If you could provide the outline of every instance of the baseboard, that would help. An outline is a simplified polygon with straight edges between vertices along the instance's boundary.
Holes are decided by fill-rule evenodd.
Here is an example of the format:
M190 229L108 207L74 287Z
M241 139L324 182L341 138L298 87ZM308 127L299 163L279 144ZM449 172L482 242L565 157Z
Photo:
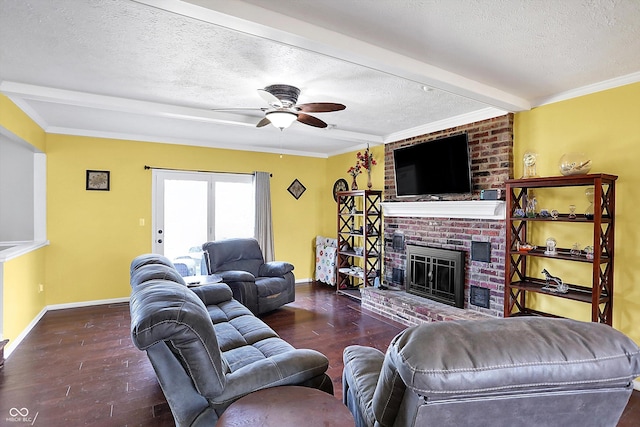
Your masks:
M46 307L46 311L63 310L61 309L79 308L92 306L99 305L104 305L122 303L129 302L130 298L128 297L121 297L123 298L118 298L99 300L60 304L50 305Z
M637 379L633 381L634 387L635 390L640 391L640 379Z
M4 350L5 359L8 359L12 353L23 340L41 319L47 311L47 307L44 307L29 324L15 339L10 341L7 345Z
M306 278L302 279L296 279L295 282L296 285L301 284L308 284L308 283L313 281L313 279L309 278Z
M52 311L73 308L79 308L100 305L112 304L129 302L130 297L119 298L88 301L72 303L50 305L44 307L19 335L8 343L4 350L5 354L5 359L8 359L12 353L48 311Z

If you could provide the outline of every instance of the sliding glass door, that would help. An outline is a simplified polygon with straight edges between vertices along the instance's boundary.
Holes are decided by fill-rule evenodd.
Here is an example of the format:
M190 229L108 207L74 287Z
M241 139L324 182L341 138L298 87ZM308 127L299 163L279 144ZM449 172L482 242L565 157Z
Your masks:
M253 175L241 174L220 174L212 173L153 170L153 252L167 256L176 266L181 275L188 276L207 274L206 267L201 249L202 244L209 241L235 237L254 237L254 198Z

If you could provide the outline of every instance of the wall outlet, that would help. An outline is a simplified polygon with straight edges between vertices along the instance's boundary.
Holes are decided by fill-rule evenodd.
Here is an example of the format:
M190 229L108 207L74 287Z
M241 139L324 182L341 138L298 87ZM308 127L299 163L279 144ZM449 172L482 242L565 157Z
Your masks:
M40 284L38 285L39 289L39 293L43 292L44 290L44 285L42 284Z
M140 218L139 221L139 226L144 226L145 224L145 220L144 218Z

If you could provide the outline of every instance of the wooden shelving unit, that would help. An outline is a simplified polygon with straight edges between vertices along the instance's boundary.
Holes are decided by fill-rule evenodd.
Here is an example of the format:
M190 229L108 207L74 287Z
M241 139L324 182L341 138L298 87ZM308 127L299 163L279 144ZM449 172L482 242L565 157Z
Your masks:
M376 277L380 274L381 266L382 228L382 213L381 208L382 192L375 190L356 190L337 193L337 236L338 244L336 278L336 292L360 299L360 287L373 285ZM356 248L362 248L362 253L356 252Z
M527 296L531 293L539 293L589 304L591 308L591 320L611 325L613 308L615 193L615 182L618 176L603 174L565 176L511 180L506 181L507 221L505 268L505 299L504 316L529 315L554 316L531 308L527 305ZM556 220L551 218L514 216L517 209L526 210L525 204L529 190L536 188L576 187L594 187L593 218L588 218L583 214L576 214L576 218L570 218L568 213L561 213ZM551 255L545 254L545 249L536 249L528 251L518 250L520 246L529 243L528 237L532 228L548 222L560 223L569 227L574 223L593 224L593 258L589 258L583 253L573 256L568 248L557 248L557 254ZM590 284L576 284L568 283L569 291L565 293L555 292L545 289L546 281L533 276L527 261L536 257L592 264L592 279Z

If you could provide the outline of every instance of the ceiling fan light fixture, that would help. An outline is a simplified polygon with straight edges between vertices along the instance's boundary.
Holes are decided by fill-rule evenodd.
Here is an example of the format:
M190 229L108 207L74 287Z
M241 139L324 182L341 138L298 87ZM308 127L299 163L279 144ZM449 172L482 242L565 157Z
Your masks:
M297 114L289 111L274 111L270 112L266 112L266 116L271 123L277 128L281 130L289 127L297 118Z

